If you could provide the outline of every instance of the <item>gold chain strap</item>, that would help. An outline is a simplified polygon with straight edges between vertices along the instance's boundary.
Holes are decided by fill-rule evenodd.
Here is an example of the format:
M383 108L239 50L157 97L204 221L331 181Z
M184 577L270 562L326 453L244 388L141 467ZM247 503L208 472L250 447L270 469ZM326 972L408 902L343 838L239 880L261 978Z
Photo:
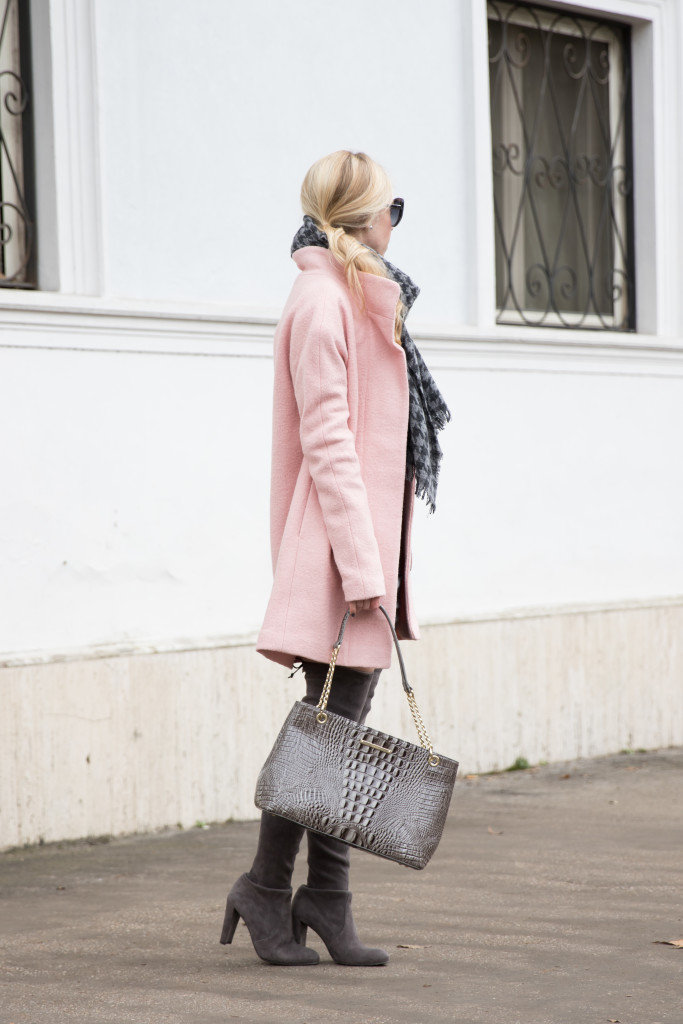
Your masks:
M421 746L429 751L429 765L434 766L439 765L440 761L439 756L434 754L432 744L419 710L413 689L406 695Z
M417 704L412 687L406 695L421 746L429 752L429 763L433 768L440 763L440 758L434 753L431 741ZM324 724L328 718L326 710L337 660L341 645L339 644L332 649L330 663L321 695L317 707L316 719L320 724Z
M332 650L330 663L320 699L317 706L318 712L316 719L320 724L324 724L327 720L326 708L331 688L332 680L341 644L337 644Z

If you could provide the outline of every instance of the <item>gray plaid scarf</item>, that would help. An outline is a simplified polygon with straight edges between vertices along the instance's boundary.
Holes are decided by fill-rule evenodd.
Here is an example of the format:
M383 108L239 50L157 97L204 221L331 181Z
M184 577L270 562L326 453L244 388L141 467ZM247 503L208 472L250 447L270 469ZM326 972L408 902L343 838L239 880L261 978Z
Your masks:
M451 414L416 345L403 323L401 341L406 359L409 388L409 417L406 458L406 480L415 479L415 492L417 497L426 501L429 511L434 513L439 471L442 455L437 436L451 418ZM409 277L373 250L372 251L383 263L389 277L399 285L406 317L419 293L419 289ZM294 237L290 253L307 246L329 247L327 237L309 216L304 216L303 224Z

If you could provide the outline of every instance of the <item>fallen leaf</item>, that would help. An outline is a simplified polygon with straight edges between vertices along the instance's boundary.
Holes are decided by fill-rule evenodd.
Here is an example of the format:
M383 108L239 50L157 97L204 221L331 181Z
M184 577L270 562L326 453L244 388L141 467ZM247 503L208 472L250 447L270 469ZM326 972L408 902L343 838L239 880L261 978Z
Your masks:
M559 777L563 780L569 779L571 778L571 774L570 773L566 773Z
M502 835L504 831L497 831L493 829L489 826L487 830L489 834L494 835Z
M678 948L683 948L683 939L677 939L675 940L655 940L654 944L663 944Z
M620 1024L619 1020L617 1019L611 1018L606 1019L608 1020L609 1024Z
M469 774L465 775L465 779L470 779L468 780L476 779L480 776L479 775L475 773L471 773L473 774Z

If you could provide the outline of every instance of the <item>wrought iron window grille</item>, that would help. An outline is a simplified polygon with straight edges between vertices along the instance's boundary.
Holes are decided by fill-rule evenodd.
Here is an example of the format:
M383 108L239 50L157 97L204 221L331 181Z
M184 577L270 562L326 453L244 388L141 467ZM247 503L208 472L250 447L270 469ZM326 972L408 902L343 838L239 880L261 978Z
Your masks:
M0 288L30 288L35 286L35 256L32 184L32 114L28 83L30 79L30 36L28 20L28 3L23 0L6 0L0 18Z
M495 229L497 322L503 323L631 331L636 327L633 246L630 41L628 27L559 10L488 0L490 91Z

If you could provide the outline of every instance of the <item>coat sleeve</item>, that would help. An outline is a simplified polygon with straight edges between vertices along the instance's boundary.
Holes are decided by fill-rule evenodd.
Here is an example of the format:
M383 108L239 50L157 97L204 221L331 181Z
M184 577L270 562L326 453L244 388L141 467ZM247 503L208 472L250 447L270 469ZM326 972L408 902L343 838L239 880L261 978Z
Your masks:
M292 325L290 348L290 367L300 419L300 437L303 453L315 485L334 559L341 577L345 600L350 601L385 595L385 581L365 485L363 481L353 433L349 425L347 319L348 314L335 293L325 292L308 308L301 310Z

